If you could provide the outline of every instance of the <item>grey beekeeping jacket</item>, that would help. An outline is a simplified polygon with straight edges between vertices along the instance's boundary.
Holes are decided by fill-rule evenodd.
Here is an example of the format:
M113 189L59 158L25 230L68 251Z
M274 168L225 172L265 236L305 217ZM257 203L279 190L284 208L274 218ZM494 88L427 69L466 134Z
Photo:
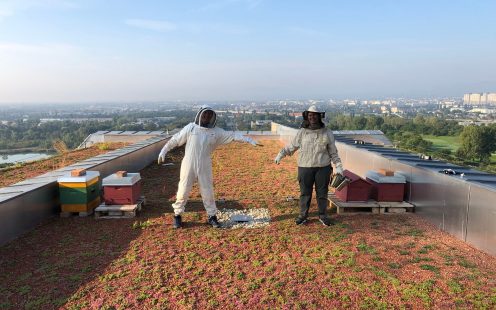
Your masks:
M324 127L319 129L313 130L305 128L300 128L296 135L288 145L281 149L281 152L284 156L291 155L297 150L299 150L298 160L297 161L299 167L322 167L330 165L332 161L335 165L341 163L335 143L335 139L330 129Z

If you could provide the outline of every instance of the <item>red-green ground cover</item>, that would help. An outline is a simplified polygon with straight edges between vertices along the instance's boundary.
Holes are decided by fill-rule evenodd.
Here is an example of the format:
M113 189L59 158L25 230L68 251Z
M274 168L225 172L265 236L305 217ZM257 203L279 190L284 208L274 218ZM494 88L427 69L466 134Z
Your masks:
M234 143L218 149L213 156L216 197L226 199L218 208L269 208L273 222L267 227L256 229L213 229L206 224L206 215L196 188L185 214L186 227L180 230L171 229L171 205L176 191L182 150L173 151L168 158L175 166L151 166L142 171L147 205L137 219L97 220L90 218L55 218L20 238L0 248L0 308L20 309L24 308L39 309L59 308L72 309L150 309L271 308L291 309L296 308L327 309L338 308L377 309L476 308L493 310L496 306L496 259L438 230L414 214L332 216L338 223L331 227L323 227L315 217L304 226L296 226L297 202L285 200L289 196L298 197L295 158L285 158L280 166L271 162L281 146L276 141L265 141L263 147Z

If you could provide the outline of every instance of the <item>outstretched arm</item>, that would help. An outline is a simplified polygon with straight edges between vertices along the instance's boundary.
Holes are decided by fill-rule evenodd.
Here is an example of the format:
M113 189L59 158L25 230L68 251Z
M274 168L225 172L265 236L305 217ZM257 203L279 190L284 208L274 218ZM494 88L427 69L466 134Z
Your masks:
M300 148L301 144L301 138L302 132L300 129L294 138L293 138L289 144L282 148L274 160L276 164L279 164L282 159L286 156L290 156Z
M217 145L225 144L229 143L233 141L237 141L249 143L255 146L258 145L256 141L248 137L242 135L241 133L237 132L230 131L226 131L220 128L216 128L217 132L216 133L218 138L217 141Z
M191 123L186 126L179 132L173 135L171 138L164 146L161 150L158 157L158 164L160 164L165 161L165 155L171 150L186 143L187 139L189 133L192 129L193 124Z
M246 136L244 136L240 133L235 133L234 136L234 140L237 141L249 143L256 147L257 143L257 142L251 138Z

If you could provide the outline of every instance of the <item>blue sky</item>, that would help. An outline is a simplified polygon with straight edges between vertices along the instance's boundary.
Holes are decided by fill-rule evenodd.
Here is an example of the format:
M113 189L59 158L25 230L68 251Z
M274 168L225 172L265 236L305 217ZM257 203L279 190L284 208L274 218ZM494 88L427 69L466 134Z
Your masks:
M467 92L496 92L496 1L412 1L286 1L242 0L183 1L65 0L26 0L0 1L0 102L85 102L173 100L254 100L322 98L360 98L461 96Z

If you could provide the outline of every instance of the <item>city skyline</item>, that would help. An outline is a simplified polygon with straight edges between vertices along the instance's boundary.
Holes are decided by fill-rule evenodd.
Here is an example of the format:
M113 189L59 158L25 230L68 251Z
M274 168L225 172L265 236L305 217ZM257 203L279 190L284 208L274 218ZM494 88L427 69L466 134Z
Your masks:
M20 0L0 2L0 103L45 102L92 102L200 100L267 100L285 98L317 98L462 97L464 93L495 92L496 78L490 68L496 67L496 20L492 17L496 3L489 1L466 2L462 1L418 1L403 3L388 1L314 1L310 3L254 0L192 1L181 3L170 1L105 1Z

